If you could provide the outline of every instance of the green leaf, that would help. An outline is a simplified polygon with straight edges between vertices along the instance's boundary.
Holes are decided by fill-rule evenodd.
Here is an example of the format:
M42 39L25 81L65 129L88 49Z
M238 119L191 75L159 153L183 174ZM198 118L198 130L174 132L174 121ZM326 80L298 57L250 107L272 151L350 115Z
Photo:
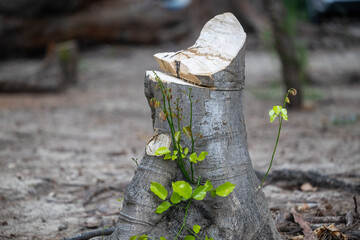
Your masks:
M205 240L215 240L212 238L208 238L206 235Z
M212 184L208 179L204 185L205 187L206 192L207 191L211 191L213 189L213 185Z
M174 204L175 204L179 203L182 199L182 198L178 193L174 192L173 191L170 201Z
M276 115L277 115L281 112L282 108L282 106L274 106L273 109Z
M281 116L282 116L284 120L288 121L288 116L286 115L281 114Z
M284 120L288 121L287 110L283 108L281 111L281 116L282 116Z
M182 154L181 153L181 158L186 158L186 155Z
M149 236L145 235L141 235L143 236L140 236L138 240L147 240L148 238L147 237Z
M199 233L199 232L201 228L199 225L194 225L193 228L193 230L196 234Z
M137 236L132 236L132 238L131 236L129 240L135 240L139 237Z
M176 157L178 156L174 155L170 158L174 161L176 159L178 158Z
M195 237L190 235L188 235L183 239L186 240L195 240Z
M172 158L170 154L168 153L166 154L165 155L164 160L171 159Z
M178 132L174 132L176 133L174 134L176 142L179 142L181 133L179 132L181 131L176 131Z
M288 97L285 98L286 103L290 104L290 101Z
M187 148L184 149L184 154L187 155L189 151L189 149Z
M224 197L228 196L234 189L236 185L233 184L229 182L227 182L221 185L216 188L216 195Z
M189 183L188 183L184 181L178 181L174 183L173 181L172 185L173 191L177 193L181 196L185 198L185 199L189 199L191 197L192 193L192 188Z
M194 153L192 153L189 157L190 162L197 163L197 155L195 151Z
M168 192L165 188L165 187L160 184L156 182L151 182L151 184L150 188L153 193L163 200L165 200L168 194Z
M192 132L190 127L188 126L184 127L183 128L183 132L191 141Z
M269 116L271 117L271 116L275 115L274 109L273 111L272 108L269 112Z
M169 149L166 147L161 147L159 148L155 151L155 155L160 156L164 155L168 153L171 153Z
M216 197L216 190L214 189L210 192L212 197Z
M273 122L277 116L278 115L273 114L275 115L271 115L270 118L270 122Z
M156 213L160 214L166 211L172 206L170 202L166 201L162 202L158 207L157 206Z
M164 237L160 237L160 240L166 240L166 238Z
M193 193L193 198L197 200L203 200L205 197L207 192L205 186L200 186L196 188Z
M203 151L203 153L202 151L198 157L197 156L197 161L203 161L208 153L208 152Z

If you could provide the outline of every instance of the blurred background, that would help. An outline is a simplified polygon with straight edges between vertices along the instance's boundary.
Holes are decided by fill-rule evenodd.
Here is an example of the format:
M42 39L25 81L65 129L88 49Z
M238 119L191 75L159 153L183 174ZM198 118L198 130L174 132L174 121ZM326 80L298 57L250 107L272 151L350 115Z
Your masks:
M296 98L291 99L289 122L285 121L273 169L299 169L303 171L315 171L351 184L360 184L360 1L353 0L156 0L0 0L0 239L59 239L94 229L114 226L124 193L126 185L132 178L137 161L141 161L146 143L152 135L150 111L143 92L144 71L159 69L152 55L159 52L175 51L189 47L195 42L204 24L218 13L231 12L237 17L247 33L246 50L246 83L244 107L250 153L255 170L265 172L269 163L277 130L276 124L269 123L268 112L272 106L281 104L284 90L294 86L298 91ZM306 191L296 184L291 186L266 186L264 190L274 213L288 206L309 202L315 203L317 210L344 213L353 207L353 193L317 188ZM285 203L279 207L279 201Z

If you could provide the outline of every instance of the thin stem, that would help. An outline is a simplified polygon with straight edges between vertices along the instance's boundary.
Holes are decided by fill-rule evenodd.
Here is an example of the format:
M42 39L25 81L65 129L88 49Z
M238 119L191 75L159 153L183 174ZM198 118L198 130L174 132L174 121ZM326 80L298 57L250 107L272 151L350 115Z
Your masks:
M266 173L262 180L261 185L260 183L259 188L261 188L266 179L271 168L273 163L273 161L277 147L280 135L282 124L283 119L279 114L279 125L278 132L275 145L274 148L271 159L270 164ZM288 90L286 94L285 95L283 104L283 108L285 108L286 102L286 100L291 90L292 89Z
M276 142L273 152L269 167L260 185L261 188L262 186L265 181L270 170L271 169L274 157L278 143L280 135L282 124L282 120L283 120L281 116L279 116L279 126Z
M195 142L193 138L192 127L193 108L193 103L191 98L191 94L192 90L190 87L189 92L190 109L190 122L189 124L191 140L191 153L195 152L194 151L194 144ZM194 171L193 162L190 162L191 172L192 181L194 181Z
M174 240L176 240L182 231L185 226L186 222L188 209L191 203L192 199L191 197L186 207L185 214L184 218L183 223Z
M178 150L178 154L181 152L180 151L180 146L176 144L175 135L175 130L173 122L172 113L170 104L170 100L166 101L165 91L165 88L163 84L157 74L154 72L155 76L156 74L156 79L158 82L161 89L161 91L163 99L163 111L166 117L166 119L170 127L171 134L172 140L174 144L175 150ZM188 181L193 182L190 178L184 166L184 164L181 158L181 155L180 156L178 155L178 156L177 161L180 168L184 176ZM169 114L167 114L166 102L168 103L169 110Z
M184 218L183 223L174 240L176 240L182 231L185 226L187 217L187 213L190 205L193 198L191 197L189 200L188 204L187 204ZM198 187L200 183L201 179L201 177L198 178L200 179L198 179L196 187Z
M177 111L178 125L178 131L181 131L180 122L180 115L179 102L179 98L175 99L177 100L176 107Z

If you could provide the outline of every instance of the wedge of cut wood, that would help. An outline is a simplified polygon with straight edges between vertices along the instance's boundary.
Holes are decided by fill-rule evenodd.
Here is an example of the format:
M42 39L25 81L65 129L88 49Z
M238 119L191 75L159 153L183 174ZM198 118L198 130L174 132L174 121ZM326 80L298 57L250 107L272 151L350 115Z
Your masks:
M172 52L158 53L154 55L162 70L193 83L209 87L234 88L238 84L244 79L236 79L237 76L245 76L240 72L244 71L241 62L245 60L240 58L246 54L240 54L245 45L246 35L241 25L233 14L229 13L224 13L215 17L206 23L194 45L185 50L181 50L177 52ZM234 79L223 79L224 72L231 75Z

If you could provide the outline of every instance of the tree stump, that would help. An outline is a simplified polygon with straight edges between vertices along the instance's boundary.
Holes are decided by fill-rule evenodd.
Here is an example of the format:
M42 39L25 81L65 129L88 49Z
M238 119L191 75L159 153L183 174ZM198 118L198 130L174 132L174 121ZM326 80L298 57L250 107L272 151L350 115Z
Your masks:
M192 201L188 213L186 228L191 229L194 224L200 225L202 229L198 236L204 239L206 235L216 240L281 239L269 210L267 201L262 191L257 189L259 183L254 171L248 151L246 129L243 115L244 65L246 35L237 19L230 13L225 13L217 16L208 22L204 27L196 43L190 48L173 53L160 53L155 55L156 60L160 63L160 67L169 73L147 71L145 78L145 94L149 102L151 98L162 99L161 91L155 78L157 74L166 88L172 88L173 100L178 98L184 119L180 121L181 127L189 125L190 109L188 95L191 87L191 94L194 101L193 108L193 132L202 134L202 138L196 141L195 146L196 152L205 151L209 153L205 160L196 164L195 171L195 176L200 176L203 183L207 180L212 181L214 188L228 181L236 185L235 189L227 198L206 196L203 201ZM153 154L159 146L171 146L170 129L166 121L162 120L159 116L161 110L151 106L153 125L155 133L147 145L146 152L137 170L133 179L127 188L122 210L118 219L116 229L109 239L129 240L130 236L146 234L157 239L164 237L169 240L174 239L181 226L185 213L179 209L174 207L162 214L156 214L155 211L161 200L150 191L150 182L158 182L170 190L172 181L184 180L176 161L166 160ZM189 233L185 228L178 239L183 239ZM190 140L182 139L182 146L189 146Z
M21 66L25 66L19 72L18 61L9 61L8 66L3 68L0 65L0 92L54 92L63 90L77 83L78 76L77 71L79 57L78 56L78 51L77 44L73 41L69 41L51 45L45 57L42 61L23 61Z

